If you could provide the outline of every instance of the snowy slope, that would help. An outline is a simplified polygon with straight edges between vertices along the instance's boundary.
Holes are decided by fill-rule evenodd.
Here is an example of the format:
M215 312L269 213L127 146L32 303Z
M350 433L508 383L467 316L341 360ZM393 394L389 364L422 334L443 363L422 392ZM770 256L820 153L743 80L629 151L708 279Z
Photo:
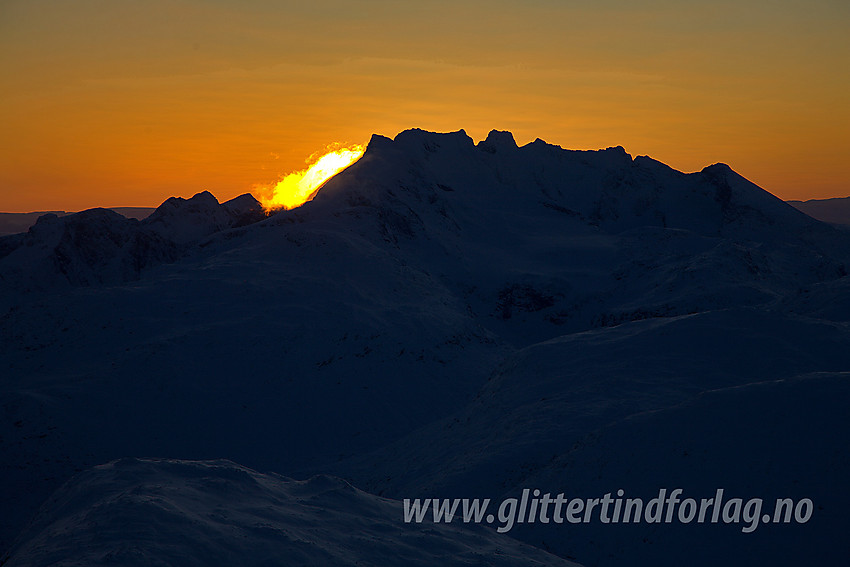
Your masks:
M850 367L850 339L846 323L837 323L751 308L709 311L693 315L658 318L568 335L528 347L507 358L469 405L372 454L353 459L335 472L348 475L367 490L397 498L423 491L454 496L476 493L485 496L521 489L529 477L597 429L639 413L675 406L707 391L793 377L804 372L840 372Z
M253 468L303 478L322 472L342 476L371 492L395 498L432 496L421 491L446 491L445 496L501 497L561 460L577 442L636 413L678 407L708 391L812 373L848 371L847 267L850 263L850 235L810 218L719 164L688 175L645 157L632 158L621 148L576 153L538 141L518 148L509 133L494 132L477 146L465 133L437 134L412 129L392 139L374 136L363 158L327 183L311 203L264 220L251 197L220 204L209 194L167 201L144 222L120 220L101 210L41 222L27 234L0 239L0 465L1 547L6 547L42 502L75 472L128 455L189 459L229 459ZM816 471L831 466L824 458L810 463ZM593 555L594 546L575 545Z
M264 475L227 461L178 461L123 459L81 473L52 497L9 558L5 566L136 565L205 566L209 565L374 566L490 565L495 566L570 566L574 564L479 526L404 524L402 503L365 494L341 479L320 475L301 482L274 475Z
M850 440L845 411L850 398L850 376L847 372L812 374L708 391L689 401L661 411L641 413L608 426L587 437L525 482L528 486L567 491L572 495L595 498L622 488L628 497L640 496L647 500L658 495L659 488L683 488L683 498L712 498L723 487L726 500L763 498L763 512L771 514L776 498L811 499L815 507L811 519L803 524L766 524L761 517L750 534L741 529L753 523L654 525L571 525L569 530L540 525L517 530L511 535L539 545L545 541L550 552L575 554L589 564L714 565L722 564L749 565L843 564L850 552L850 546L844 537L850 490L845 480L850 474Z
M21 521L72 472L128 454L196 458L227 457L264 470L286 471L320 456L322 460L377 447L466 400L504 351L433 275L346 231L318 230L305 233L256 224L229 232L218 241L189 250L180 262L160 266L132 285L76 287L64 292L38 293L12 307L3 320L0 354L5 378L0 432L5 460L0 465L8 490L1 494L7 533L20 528Z

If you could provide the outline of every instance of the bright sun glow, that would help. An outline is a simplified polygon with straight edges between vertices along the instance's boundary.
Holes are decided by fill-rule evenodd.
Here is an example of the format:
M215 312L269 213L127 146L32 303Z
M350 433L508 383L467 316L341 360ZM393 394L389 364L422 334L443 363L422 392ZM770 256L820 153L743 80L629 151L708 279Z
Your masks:
M270 198L261 197L263 207L268 211L282 208L289 209L295 208L312 199L318 190L327 180L359 159L365 151L365 145L354 145L329 151L314 161L315 154L308 159L309 167L303 170L288 174L284 177L272 188L260 187L260 192L272 193Z

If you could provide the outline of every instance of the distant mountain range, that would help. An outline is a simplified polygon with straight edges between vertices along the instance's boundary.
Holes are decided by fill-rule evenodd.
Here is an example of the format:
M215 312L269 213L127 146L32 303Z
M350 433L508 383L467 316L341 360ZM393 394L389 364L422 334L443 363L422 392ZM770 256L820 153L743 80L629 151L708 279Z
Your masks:
M0 212L0 236L26 232L29 228L35 224L39 217L48 214L53 214L59 216L65 216L73 213L62 211L42 211L40 212L16 213L8 213ZM140 220L146 218L156 209L143 207L115 207L108 209L128 218Z
M850 225L850 197L843 198L815 199L806 201L792 200L786 202L815 219L834 224ZM39 217L46 214L54 214L61 216L72 214L64 211L43 211L39 212L19 213L0 213L0 236L24 232L34 225ZM137 207L113 207L109 209L128 218L142 220L154 212L155 208Z
M0 237L0 544L7 565L70 565L77 556L91 563L198 565L211 553L229 564L257 564L281 556L291 565L424 564L597 565L839 564L846 560L850 502L850 431L845 418L850 392L850 234L800 212L719 163L689 175L619 148L572 152L539 140L518 148L511 133L495 131L477 145L463 131L443 134L410 129L391 139L374 135L362 159L328 181L311 203L267 218L249 194L221 204L209 193L167 201L141 222L103 209L42 218L26 233ZM401 500L416 498L512 498L529 489L591 499L618 492L651 499L662 488L683 488L691 498L710 498L722 487L729 498L811 498L816 509L807 524L763 525L750 535L734 524L522 524L506 535L487 527L403 523Z
M842 225L850 225L850 197L842 198L815 199L804 201L793 200L788 203L812 217L825 222Z

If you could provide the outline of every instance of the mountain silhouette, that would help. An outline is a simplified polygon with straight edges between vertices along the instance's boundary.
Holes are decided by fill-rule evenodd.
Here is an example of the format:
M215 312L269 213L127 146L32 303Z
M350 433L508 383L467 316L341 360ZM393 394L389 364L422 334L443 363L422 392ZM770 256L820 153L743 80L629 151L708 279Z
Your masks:
M311 202L267 218L250 195L221 204L209 193L167 201L141 222L101 209L60 217L43 217L28 232L0 238L0 371L5 378L0 409L1 545L11 566L61 554L67 542L86 541L90 552L137 545L147 562L170 555L120 522L98 548L84 518L98 510L106 489L131 490L141 475L169 486L204 469L211 499L221 499L219 473L199 464L224 459L256 471L296 478L331 475L367 492L350 501L327 502L335 525L299 548L305 563L316 562L351 529L381 538L384 520L365 525L356 518L382 514L378 500L427 497L504 498L530 487L592 498L621 488L649 497L661 487L691 486L697 497L709 497L720 482L746 496L811 498L821 507L806 526L764 526L748 536L737 526L583 526L574 535L527 525L507 535L567 560L585 564L714 565L732 548L739 562L837 561L850 491L838 479L850 472L848 434L837 413L848 401L850 235L804 214L719 163L688 174L618 148L574 152L538 140L520 147L509 132L493 131L477 145L463 131L445 134L410 129L392 138L373 136L363 157L326 183ZM167 516L200 547L212 526L191 530L192 505L180 500L190 516ZM127 457L154 457L186 466L131 461L126 477L97 467ZM271 525L280 527L304 502L280 502ZM143 525L158 521L156 508L123 507ZM460 535L469 549L491 550L492 540ZM233 494L253 486L241 472ZM431 526L421 525L421 549L426 549ZM61 525L67 539L51 539Z

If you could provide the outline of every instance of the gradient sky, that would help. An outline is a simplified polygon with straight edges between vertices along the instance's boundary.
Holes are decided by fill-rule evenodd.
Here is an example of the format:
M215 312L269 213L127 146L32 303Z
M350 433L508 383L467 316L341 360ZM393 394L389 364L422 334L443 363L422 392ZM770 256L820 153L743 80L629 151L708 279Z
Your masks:
M465 130L478 142L492 128L512 130L520 145L539 137L569 149L593 149L622 144L631 155L647 155L687 172L721 161L783 199L850 195L850 4L847 0L655 1L587 0L365 2L240 0L0 0L0 211L75 210L97 206L155 206L171 195L187 197L207 188L223 201L305 166L305 158L332 143L365 143L373 132L391 136L412 126L437 131Z

